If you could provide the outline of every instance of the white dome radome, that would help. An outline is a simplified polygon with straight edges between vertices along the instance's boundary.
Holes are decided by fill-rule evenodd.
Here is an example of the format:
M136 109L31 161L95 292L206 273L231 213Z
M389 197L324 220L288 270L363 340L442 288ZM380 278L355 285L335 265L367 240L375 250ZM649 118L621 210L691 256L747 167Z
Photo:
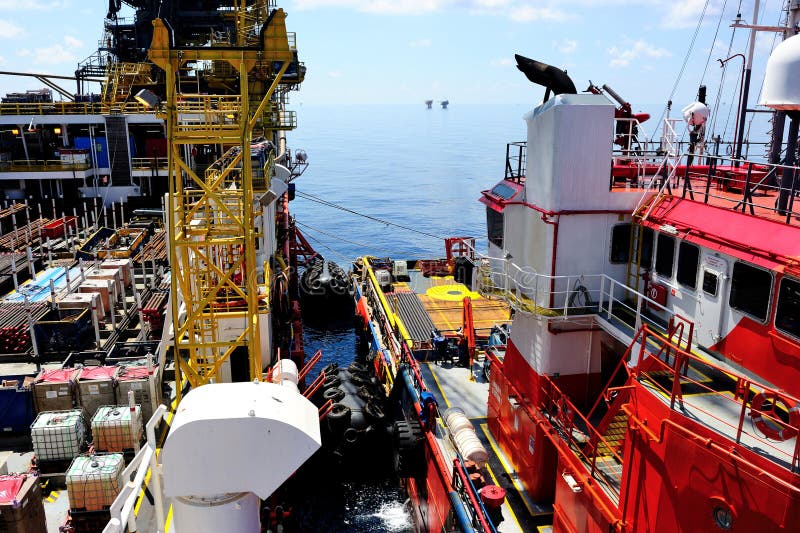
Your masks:
M688 105L682 109L682 113L685 120L689 126L700 126L706 122L710 114L710 111L707 105L701 102L697 101Z
M760 105L766 106L776 110L800 110L800 35L795 35L779 44L773 51L767 62Z

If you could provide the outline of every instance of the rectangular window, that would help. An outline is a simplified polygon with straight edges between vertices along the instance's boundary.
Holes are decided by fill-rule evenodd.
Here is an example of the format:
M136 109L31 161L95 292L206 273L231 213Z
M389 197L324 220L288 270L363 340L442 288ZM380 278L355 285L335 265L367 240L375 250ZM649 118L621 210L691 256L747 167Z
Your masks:
M772 284L772 275L769 271L741 262L735 262L733 269L729 302L731 307L756 319L763 322L767 317Z
M672 278L673 269L675 246L674 238L663 234L658 234L655 267L656 272L660 275L666 278Z
M702 289L706 293L713 296L717 296L718 280L718 275L715 273L710 271L704 270Z
M617 224L612 229L610 261L612 263L627 263L629 259L631 228L631 224Z
M640 265L644 268L650 268L652 261L654 242L654 232L651 228L641 227L640 225L638 229L641 235L641 250Z
M776 314L775 319L775 327L780 331L788 334L796 338L800 339L800 281L789 278L783 278L780 284Z
M504 229L503 214L487 206L486 211L488 240L492 243L501 248L503 247L503 233Z
M699 256L700 254L699 247L685 241L681 241L679 248L679 252L677 272L677 282L690 288L695 289L697 285L697 275L699 263Z

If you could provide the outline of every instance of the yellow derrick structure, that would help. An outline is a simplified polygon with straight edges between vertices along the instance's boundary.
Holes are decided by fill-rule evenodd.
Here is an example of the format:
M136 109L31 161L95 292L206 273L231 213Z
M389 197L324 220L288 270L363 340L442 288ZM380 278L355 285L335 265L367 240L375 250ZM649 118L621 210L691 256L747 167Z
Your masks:
M161 19L156 19L149 59L166 72L166 98L163 109L166 121L170 183L169 220L169 250L172 273L172 305L177 383L185 377L192 387L224 381L223 366L237 348L244 347L248 353L250 379L262 379L262 360L269 362L269 354L263 354L261 337L267 312L268 269L260 280L256 263L256 240L261 236L255 220L260 214L253 195L268 188L271 168L264 169L265 180L254 187L250 145L255 135L271 139L275 130L292 128L294 120L287 120L279 98L291 82L282 80L294 57L294 35L286 32L284 10L270 10L267 1L243 1L229 15L235 20L236 36L209 36L208 43L179 47L170 42L170 30ZM190 164L194 145L217 145L224 155L199 176ZM185 92L190 74L205 79L208 92Z

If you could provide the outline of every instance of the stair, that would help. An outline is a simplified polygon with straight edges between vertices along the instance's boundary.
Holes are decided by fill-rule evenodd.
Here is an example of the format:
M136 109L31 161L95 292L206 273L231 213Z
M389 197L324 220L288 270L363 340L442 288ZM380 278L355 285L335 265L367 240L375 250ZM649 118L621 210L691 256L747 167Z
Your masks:
M624 444L625 437L627 432L628 418L624 411L620 410L614 414L605 430L602 434L605 441L598 444L597 453L600 456L608 456L614 454L620 455Z
M108 147L108 154L111 173L111 181L120 184L126 184L131 182L129 140L126 116L124 114L105 116L106 132L106 136Z

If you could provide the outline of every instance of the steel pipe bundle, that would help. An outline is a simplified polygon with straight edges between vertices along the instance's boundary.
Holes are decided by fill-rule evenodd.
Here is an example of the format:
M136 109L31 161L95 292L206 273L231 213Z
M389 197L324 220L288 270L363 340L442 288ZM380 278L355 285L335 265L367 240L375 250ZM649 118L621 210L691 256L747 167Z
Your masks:
M134 258L135 263L142 265L146 262L155 262L159 264L166 264L168 261L168 255L166 243L166 235L163 231L155 234L151 238Z
M168 299L168 293L166 292L161 291L152 293L142 308L142 314L145 321L149 323L152 330L158 330L163 327L165 311Z
M49 305L45 302L39 303L4 303L0 305L0 353L13 354L25 353L31 348L30 321L36 321L47 313Z
M40 229L51 221L43 217L32 221L28 224L10 232L4 235L0 236L0 251L12 251L23 250L28 246L40 242Z

